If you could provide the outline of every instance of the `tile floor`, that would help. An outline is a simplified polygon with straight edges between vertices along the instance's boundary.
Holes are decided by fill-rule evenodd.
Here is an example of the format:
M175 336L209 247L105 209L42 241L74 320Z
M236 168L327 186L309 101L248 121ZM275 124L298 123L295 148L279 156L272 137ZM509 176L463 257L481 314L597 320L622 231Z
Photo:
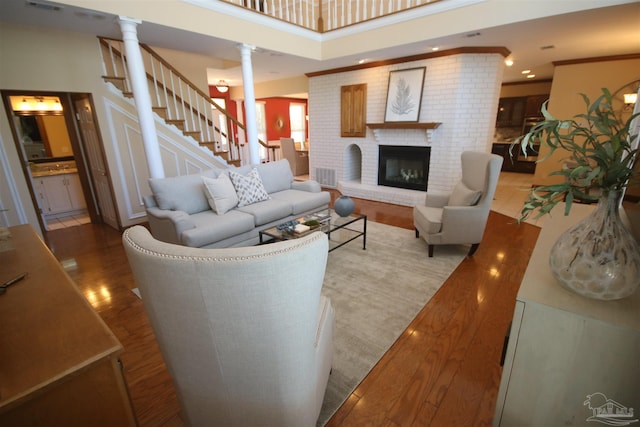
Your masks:
M84 212L79 214L55 218L46 218L47 226L47 231L57 230L58 229L67 228L90 223L91 221L88 213Z
M529 193L533 182L533 174L510 172L501 172L491 209L496 212L515 218L520 217L520 212ZM544 217L537 220L529 219L525 222L541 227L544 221Z

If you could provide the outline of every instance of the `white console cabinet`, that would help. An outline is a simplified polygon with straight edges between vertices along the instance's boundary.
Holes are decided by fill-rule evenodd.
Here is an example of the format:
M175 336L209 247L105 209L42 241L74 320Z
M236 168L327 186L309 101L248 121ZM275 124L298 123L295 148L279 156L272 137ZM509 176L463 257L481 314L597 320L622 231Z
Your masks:
M40 200L42 212L46 215L69 212L86 208L86 204L83 195L79 178L77 173L70 173L66 174L62 174L46 176L41 176L34 179Z
M640 425L640 319L640 291L625 299L617 301L599 301L586 298L562 288L551 275L548 265L549 252L557 237L570 226L588 214L593 206L574 205L570 217L563 217L563 206L555 207L552 217L546 219L519 290L505 358L493 426L567 426L622 425L602 422L606 420L617 422L631 421L630 425Z

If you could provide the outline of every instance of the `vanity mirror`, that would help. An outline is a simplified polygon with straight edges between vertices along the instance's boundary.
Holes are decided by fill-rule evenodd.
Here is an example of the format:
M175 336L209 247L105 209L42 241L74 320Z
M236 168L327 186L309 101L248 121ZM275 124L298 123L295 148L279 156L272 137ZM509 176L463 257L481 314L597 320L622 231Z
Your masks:
M23 148L25 159L31 162L41 162L56 161L73 158L73 152L65 119L62 105L59 98L55 96L35 96L19 95L10 97L10 101L13 112L14 125L19 139Z

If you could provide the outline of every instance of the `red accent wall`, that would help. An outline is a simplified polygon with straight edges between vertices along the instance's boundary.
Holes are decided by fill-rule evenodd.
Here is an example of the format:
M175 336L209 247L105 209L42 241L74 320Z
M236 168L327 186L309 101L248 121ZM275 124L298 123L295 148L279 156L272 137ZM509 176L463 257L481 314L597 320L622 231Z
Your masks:
M279 97L272 97L270 98L260 98L255 100L265 102L265 115L267 131L267 141L278 140L282 137L290 137L291 131L289 116L289 108L291 103L302 103L306 105L305 112L308 113L308 106L307 99L303 99ZM282 127L278 129L278 121L282 120ZM308 125L307 128L307 132L306 139L308 139Z
M210 97L215 98L224 98L227 112L233 117L237 119L237 105L236 101L230 99L229 92L222 93L217 90L215 86L209 86L209 93ZM227 125L230 132L233 132L233 139L237 141L238 130L236 124L230 120Z

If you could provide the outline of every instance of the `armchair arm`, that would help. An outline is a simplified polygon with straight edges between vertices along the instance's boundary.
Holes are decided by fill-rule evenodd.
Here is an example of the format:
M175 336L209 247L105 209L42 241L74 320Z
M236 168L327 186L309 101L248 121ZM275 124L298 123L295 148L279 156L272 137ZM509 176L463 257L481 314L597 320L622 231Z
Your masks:
M291 185L291 189L306 191L314 193L318 193L322 191L320 184L316 181L312 180L307 180L305 181L293 181Z
M450 194L445 194L427 193L425 199L425 205L431 207L435 207L442 208L446 206L449 200Z
M191 220L189 214L183 211L178 211L164 210L157 207L147 207L146 211L149 224L153 237L159 240L170 243L181 244L181 237L183 231L195 228L195 224Z

